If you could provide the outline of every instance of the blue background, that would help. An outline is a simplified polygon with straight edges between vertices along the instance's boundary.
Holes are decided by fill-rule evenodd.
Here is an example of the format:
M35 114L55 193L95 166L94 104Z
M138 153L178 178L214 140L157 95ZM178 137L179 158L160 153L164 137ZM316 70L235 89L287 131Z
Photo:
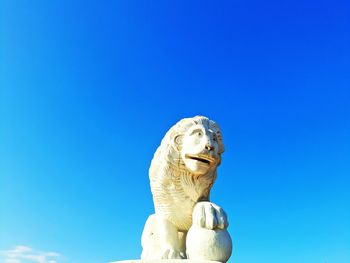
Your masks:
M0 251L22 245L63 254L68 262L93 263L138 258L141 252L140 237L146 217L154 211L148 179L148 167L155 151L166 131L179 119L199 114L207 116L218 122L222 129L226 149L217 181L212 190L212 199L227 211L230 221L229 230L233 238L234 252L230 262L241 263L314 263L350 263L350 106L350 5L348 1L241 1L43 1L4 0L0 7L0 108Z

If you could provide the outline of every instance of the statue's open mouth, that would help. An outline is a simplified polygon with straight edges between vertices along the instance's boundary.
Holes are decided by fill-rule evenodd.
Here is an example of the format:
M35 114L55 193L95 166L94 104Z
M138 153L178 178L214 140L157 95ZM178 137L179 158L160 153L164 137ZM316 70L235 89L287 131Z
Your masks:
M204 163L208 165L210 165L210 164L215 162L215 159L213 157L206 155L201 154L195 155L186 154L185 156L186 158L198 161Z

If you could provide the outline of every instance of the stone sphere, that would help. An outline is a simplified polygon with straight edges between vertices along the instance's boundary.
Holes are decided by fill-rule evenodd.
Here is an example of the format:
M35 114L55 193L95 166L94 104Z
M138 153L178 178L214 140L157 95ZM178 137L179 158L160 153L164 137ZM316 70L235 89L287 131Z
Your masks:
M231 255L232 251L232 241L230 235L226 229L217 229L211 230L197 226L192 226L189 230L187 235L186 242L186 251L188 259L205 260L210 260L214 261L227 262Z

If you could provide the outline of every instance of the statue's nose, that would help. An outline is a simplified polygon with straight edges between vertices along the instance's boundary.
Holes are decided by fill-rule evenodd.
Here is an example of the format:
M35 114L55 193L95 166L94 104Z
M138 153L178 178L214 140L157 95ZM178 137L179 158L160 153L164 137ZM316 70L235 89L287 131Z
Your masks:
M214 147L212 145L208 144L206 144L205 149L209 150L210 151L214 149Z

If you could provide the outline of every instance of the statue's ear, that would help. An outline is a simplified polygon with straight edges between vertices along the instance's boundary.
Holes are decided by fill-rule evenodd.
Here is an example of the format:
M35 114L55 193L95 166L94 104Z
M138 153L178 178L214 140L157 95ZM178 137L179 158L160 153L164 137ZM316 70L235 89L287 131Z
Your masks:
M181 149L182 144L182 140L183 136L181 135L176 135L174 139L174 144L178 151L182 150Z

